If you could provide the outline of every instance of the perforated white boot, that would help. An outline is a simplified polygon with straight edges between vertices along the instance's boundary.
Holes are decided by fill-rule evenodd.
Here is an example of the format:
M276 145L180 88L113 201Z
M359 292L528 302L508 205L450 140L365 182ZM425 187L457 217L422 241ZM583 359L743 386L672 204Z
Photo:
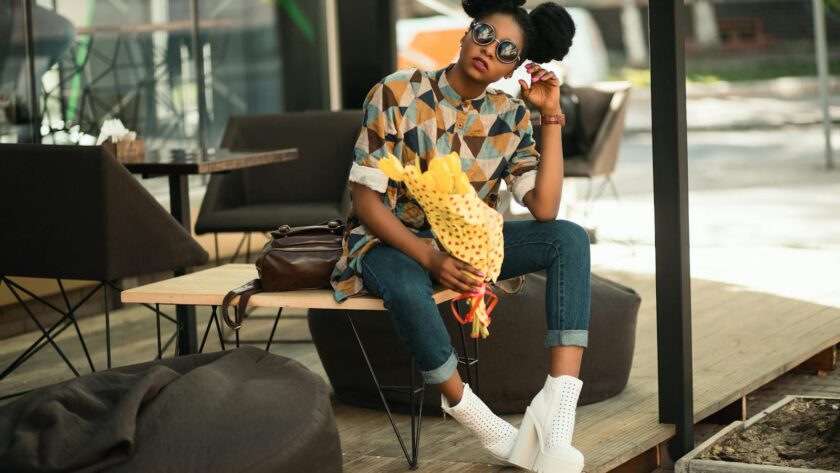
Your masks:
M518 430L505 420L497 416L473 393L468 384L464 383L464 389L462 398L454 407L450 407L448 400L441 395L441 406L444 412L454 418L474 434L491 454L498 459L506 462L518 434Z
M580 473L584 465L584 455L571 445L575 420L576 407L583 381L572 376L562 375L556 378L548 376L544 387L534 398L526 411L515 443L508 461L518 466L541 473Z

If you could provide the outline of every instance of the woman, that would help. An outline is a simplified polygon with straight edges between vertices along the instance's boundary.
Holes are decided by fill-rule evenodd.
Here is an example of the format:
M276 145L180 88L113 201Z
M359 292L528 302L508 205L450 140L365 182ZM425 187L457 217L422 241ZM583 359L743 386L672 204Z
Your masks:
M458 61L440 70L401 69L387 76L372 87L364 102L364 124L355 146L355 159L349 178L353 201L344 242L344 253L333 271L332 282L338 303L353 295L369 292L383 299L403 342L420 367L426 383L435 384L442 394L442 409L477 435L482 445L498 458L535 471L580 472L583 466L583 455L571 445L576 406L582 383L578 377L583 349L587 346L590 297L590 269L589 238L583 227L557 218L563 181L559 79L536 64L566 56L576 28L567 11L555 3L543 3L529 13L521 7L525 0L462 0L464 9L474 20L462 38ZM464 169L480 197L495 208L501 178L505 179L515 199L530 210L536 220L504 223L505 256L499 280L545 269L547 274L546 307L550 369L545 385L527 409L520 431L492 413L459 377L454 349L432 298L433 280L460 293L475 291L477 282L463 271L483 276L478 270L439 249L422 209L399 183L389 180L377 166L378 160L393 153L405 164L417 164L425 171L430 158L458 151ZM526 102L486 86L511 74L527 60L532 84L519 80L523 98L540 110L542 123L541 152L537 152Z

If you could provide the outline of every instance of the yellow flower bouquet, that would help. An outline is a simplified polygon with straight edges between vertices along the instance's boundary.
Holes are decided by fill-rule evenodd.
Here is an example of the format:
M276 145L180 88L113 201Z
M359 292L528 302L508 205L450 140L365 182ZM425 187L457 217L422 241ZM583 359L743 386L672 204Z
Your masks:
M489 315L497 301L497 297L487 288L487 281L496 281L500 272L503 259L503 220L501 215L479 198L467 176L461 169L461 159L455 151L448 155L431 159L427 171L422 173L413 165L403 166L399 159L391 155L378 161L378 166L391 180L404 183L414 199L420 204L437 239L451 255L471 265L486 275L479 288L479 294L462 294L451 301L451 307L454 315L461 324L472 323L471 338L486 337L490 334L488 328L491 321ZM464 318L459 315L455 302L465 298L471 309ZM478 279L475 275L465 272L468 276ZM489 305L485 300L485 295L490 300Z

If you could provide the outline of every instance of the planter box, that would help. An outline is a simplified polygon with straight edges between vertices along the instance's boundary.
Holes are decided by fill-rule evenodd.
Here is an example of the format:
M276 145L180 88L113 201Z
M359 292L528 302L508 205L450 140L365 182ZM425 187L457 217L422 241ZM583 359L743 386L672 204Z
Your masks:
M754 424L763 420L769 415L797 399L815 399L836 400L840 401L840 397L828 396L787 396L775 404L752 417L745 422L736 421L729 425L712 437L678 460L675 465L675 473L825 473L837 473L828 470L778 466L706 459L699 458L713 446L730 436L737 435Z

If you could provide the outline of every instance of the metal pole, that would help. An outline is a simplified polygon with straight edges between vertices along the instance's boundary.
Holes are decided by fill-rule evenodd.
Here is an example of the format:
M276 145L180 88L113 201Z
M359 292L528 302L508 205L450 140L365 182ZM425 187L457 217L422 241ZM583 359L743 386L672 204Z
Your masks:
M203 51L200 44L199 31L199 15L198 0L190 0L190 11L192 20L191 29L191 40L194 57L194 62L199 113L197 130L199 151L198 160L203 162L206 151L206 122L207 110L205 88L205 77L204 70Z
M342 90L340 64L340 47L338 27L338 11L336 3L337 0L325 0L326 35L327 45L328 81L330 110L338 111L343 109L341 90Z
M812 0L813 8L813 15L815 42L815 48L818 76L821 106L823 115L823 123L825 139L826 168L831 170L834 166L833 157L833 149L831 139L831 132L832 124L829 107L829 76L827 43L825 25L825 17L823 5L823 0Z
M693 449L693 395L689 249L688 191L686 125L684 43L684 0L658 0L649 3L653 166L655 227L658 385L660 422L676 425L676 436L668 444L668 451L672 459L678 459Z
M41 143L40 128L38 121L38 115L39 103L38 105L37 85L34 67L34 44L32 16L32 0L24 0L23 4L26 63L28 75L27 87L28 97L28 106L30 118L30 122L31 138L34 143Z
M176 305L176 313L178 342L176 346L179 355L197 353L198 346L197 337L195 305ZM188 179L188 175L170 175L170 208L172 216L182 225L187 232L191 233L190 209ZM174 272L175 277L193 272L191 268L176 268Z

